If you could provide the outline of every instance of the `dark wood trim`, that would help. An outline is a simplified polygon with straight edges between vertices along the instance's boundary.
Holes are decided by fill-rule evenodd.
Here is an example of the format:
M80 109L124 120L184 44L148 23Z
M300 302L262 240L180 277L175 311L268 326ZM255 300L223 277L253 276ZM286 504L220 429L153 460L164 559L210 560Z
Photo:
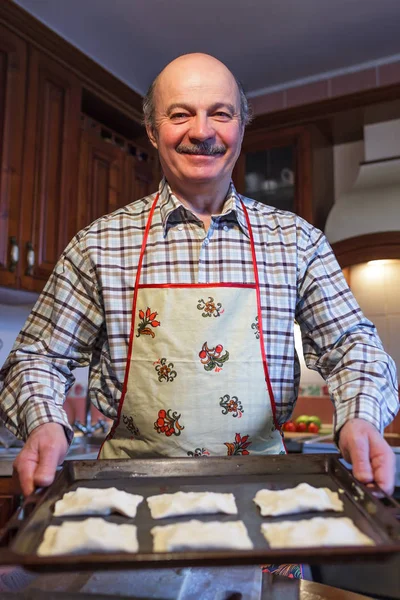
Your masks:
M400 83L392 85L370 89L347 95L324 100L264 114L257 115L245 131L251 133L262 128L267 130L280 129L294 124L299 125L326 119L333 116L338 113L375 104L394 101L400 99Z
M52 59L57 61L78 76L83 85L125 114L137 122L141 122L142 116L142 96L136 92L93 60L16 4L11 0L0 0L0 22L19 36L49 55Z
M341 267L344 268L357 264L373 260L390 259L400 259L400 232L394 231L383 232L368 234L351 238L332 244L332 248Z
M259 127L250 129L246 129L242 145L242 151L256 151L268 147L275 147L284 146L297 143L298 139L303 135L308 135L309 129L302 125L300 126L294 126L277 131L273 131Z

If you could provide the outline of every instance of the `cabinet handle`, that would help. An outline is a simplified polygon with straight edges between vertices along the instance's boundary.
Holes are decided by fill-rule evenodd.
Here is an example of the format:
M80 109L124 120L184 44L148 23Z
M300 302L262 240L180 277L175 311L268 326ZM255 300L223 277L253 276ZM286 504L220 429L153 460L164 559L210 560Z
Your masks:
M30 276L32 276L35 263L35 253L33 248L33 244L31 242L27 242L26 247L27 254L26 255L27 269L26 267L25 275Z
M15 272L19 259L19 248L16 237L11 235L10 240L10 244L9 265L9 271L11 272Z

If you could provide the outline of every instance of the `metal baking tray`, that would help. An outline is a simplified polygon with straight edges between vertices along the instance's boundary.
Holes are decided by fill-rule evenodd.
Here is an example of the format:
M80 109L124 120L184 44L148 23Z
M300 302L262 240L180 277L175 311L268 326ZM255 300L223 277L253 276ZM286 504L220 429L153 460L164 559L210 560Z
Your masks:
M40 571L65 570L86 569L112 569L178 566L281 563L313 563L374 559L400 551L400 506L388 496L378 499L368 488L357 481L335 455L330 454L308 455L249 456L204 458L132 459L67 462L52 485L40 494L29 497L20 511L8 524L0 536L0 564L13 564ZM132 520L116 515L104 518L115 523L133 522L138 527L139 553L104 553L38 557L36 552L47 526L61 524L62 518L53 517L54 504L67 491L73 490L80 486L106 488L111 486L147 497L155 494L182 491L200 491L231 492L235 495L239 516L211 515L172 518L153 521L145 500L139 505L136 518ZM293 549L270 549L260 530L262 523L279 519L261 517L253 499L257 491L262 488L279 489L295 486L302 482L339 491L344 504L344 513L324 513L330 516L349 516L364 534L374 539L376 546L357 546L313 547ZM245 551L210 551L153 553L150 530L153 526L191 519L198 518L203 521L242 519L254 544L254 549ZM279 520L298 520L322 515L316 511L298 515L280 517ZM86 517L64 517L65 520L82 520Z

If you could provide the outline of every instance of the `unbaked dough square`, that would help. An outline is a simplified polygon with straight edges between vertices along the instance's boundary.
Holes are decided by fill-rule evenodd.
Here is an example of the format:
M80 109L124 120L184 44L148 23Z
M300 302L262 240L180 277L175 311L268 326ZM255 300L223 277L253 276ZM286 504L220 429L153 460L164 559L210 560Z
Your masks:
M135 525L110 523L101 518L91 518L81 521L67 521L58 526L49 526L45 531L44 538L38 549L37 554L40 556L50 556L66 554L84 554L94 552L106 553L115 552L129 552L134 553L138 552L137 529Z
M327 546L340 546L375 545L374 541L358 529L350 518L346 517L335 518L333 517L316 517L311 519L306 519L298 521L284 521L277 523L264 523L261 527L261 531L271 548L294 548Z
M259 507L262 516L276 516L292 514L311 511L326 511L330 510L340 512L344 510L343 503L338 494L325 487L317 488L305 483L301 483L297 487L280 490L273 490L265 489L259 490L253 500Z
M58 500L55 505L54 516L100 515L107 516L113 513L119 513L130 518L135 518L138 506L143 500L143 496L129 493L114 487L104 489L98 488L92 488L78 487L76 490L65 493L62 499Z
M222 513L232 515L238 514L234 495L230 493L198 492L182 492L180 491L172 494L164 494L147 497L147 502L153 519L160 519L164 518L188 515L211 514Z
M151 533L153 536L153 552L168 552L190 550L249 550L253 548L253 544L248 534L246 527L242 521L238 521L220 522L216 521L208 522L203 522L196 520L163 526L157 526L151 529Z

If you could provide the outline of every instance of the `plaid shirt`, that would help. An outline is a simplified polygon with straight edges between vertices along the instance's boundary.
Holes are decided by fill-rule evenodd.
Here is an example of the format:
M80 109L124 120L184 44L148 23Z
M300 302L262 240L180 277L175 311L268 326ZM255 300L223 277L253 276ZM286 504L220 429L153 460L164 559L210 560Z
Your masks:
M127 356L134 283L143 234L154 195L150 195L99 219L77 234L63 253L0 373L0 416L13 433L25 439L35 427L47 422L56 422L64 425L71 438L72 432L63 408L66 393L74 381L73 368L90 365L89 389L92 402L108 417L115 420L121 395ZM301 327L306 364L325 378L335 409L335 432L350 418L360 417L374 424L381 431L392 419L399 408L395 364L383 350L373 324L365 318L353 297L324 235L298 216L244 198L253 232L260 280L262 319L270 377L276 403L278 422L283 423L290 415L297 397L300 371L294 344L294 319ZM208 233L198 218L180 203L164 180L160 183L160 198L154 214L143 263L141 283L186 283L254 282L249 234L239 196L231 183L222 213L213 217Z

